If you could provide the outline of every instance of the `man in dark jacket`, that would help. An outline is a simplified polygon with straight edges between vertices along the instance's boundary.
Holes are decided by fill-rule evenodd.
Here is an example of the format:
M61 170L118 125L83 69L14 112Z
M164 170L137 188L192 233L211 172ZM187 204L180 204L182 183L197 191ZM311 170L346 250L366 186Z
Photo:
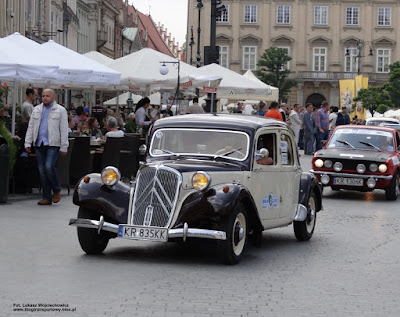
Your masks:
M314 143L315 139L314 135L315 123L315 119L313 113L313 104L309 102L306 106L306 110L303 116L304 144L304 154L307 155L313 155L314 153Z

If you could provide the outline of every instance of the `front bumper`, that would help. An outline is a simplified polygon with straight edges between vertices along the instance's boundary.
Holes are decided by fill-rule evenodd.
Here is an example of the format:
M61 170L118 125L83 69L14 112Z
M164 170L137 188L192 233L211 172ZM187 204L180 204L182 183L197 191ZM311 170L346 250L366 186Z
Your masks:
M212 230L193 228L189 228L187 223L185 223L183 228L175 229L168 229L168 238L183 238L184 242L188 237L195 238L199 238L219 240L226 240L226 234L224 231ZM112 232L118 234L119 229L118 225L107 222L105 222L102 215L99 220L84 219L82 218L74 219L70 219L69 225L86 228L96 229L100 234L101 230Z
M358 189L363 188L370 189L383 189L387 187L392 179L394 175L381 175L371 174L367 175L365 174L345 173L341 172L323 171L318 171L311 169L310 172L316 175L319 181L321 181L321 176L325 175L329 176L329 183L322 183L323 186L332 186L343 188L347 188L352 189L350 188ZM357 186L357 187L346 185L339 185L333 184L333 177L349 178L358 179L363 179L363 186ZM374 179L376 182L375 186L371 188L368 188L365 181L369 179Z

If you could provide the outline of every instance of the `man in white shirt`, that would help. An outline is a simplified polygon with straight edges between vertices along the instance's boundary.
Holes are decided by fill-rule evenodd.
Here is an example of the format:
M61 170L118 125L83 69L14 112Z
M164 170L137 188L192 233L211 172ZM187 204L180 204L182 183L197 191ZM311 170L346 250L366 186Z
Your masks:
M299 115L300 108L299 104L295 104L292 109L289 116L291 124L291 126L294 131L296 139L296 144L298 144L301 125L300 114Z
M122 130L118 130L118 123L116 118L111 116L107 118L107 127L108 131L105 135L106 139L108 137L124 137L124 133Z
M338 114L338 107L334 106L332 106L331 109L331 111L329 115L329 130L330 132L335 129L336 125L336 122Z
M27 88L26 91L26 99L23 103L22 105L21 118L23 122L29 122L32 113L34 108L33 105L34 102L37 98L38 94L38 90L33 88Z

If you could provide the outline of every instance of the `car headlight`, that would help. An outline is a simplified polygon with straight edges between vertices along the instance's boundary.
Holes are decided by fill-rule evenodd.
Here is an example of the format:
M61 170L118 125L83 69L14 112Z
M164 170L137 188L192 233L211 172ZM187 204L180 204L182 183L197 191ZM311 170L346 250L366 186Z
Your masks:
M370 164L369 168L371 172L376 172L378 169L378 165L374 163Z
M387 170L387 165L385 164L380 164L379 166L379 170L381 173L385 173Z
M365 172L366 168L367 167L363 164L358 164L356 168L356 169L359 174L363 174Z
M344 165L340 162L336 162L333 166L333 167L336 172L340 172L342 170L343 166Z
M205 189L209 186L211 178L210 177L207 173L203 172L198 172L194 174L192 178L192 185L195 189L199 190L203 190Z
M112 166L108 166L104 168L101 173L101 178L103 183L108 186L112 186L119 182L121 178L121 175L118 169Z
M324 163L323 160L319 159L317 159L314 163L317 168L319 168L323 167Z
M333 164L331 160L327 160L324 162L324 166L327 168L331 168Z

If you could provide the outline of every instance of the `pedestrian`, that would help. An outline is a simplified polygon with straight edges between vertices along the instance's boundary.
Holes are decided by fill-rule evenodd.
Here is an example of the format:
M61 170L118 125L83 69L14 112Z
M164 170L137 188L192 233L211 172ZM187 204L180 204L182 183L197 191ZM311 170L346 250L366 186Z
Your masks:
M198 98L196 97L194 98L193 99L193 104L189 106L186 113L189 114L198 114L205 113L203 108L198 104Z
M259 110L255 112L255 115L263 116L265 115L267 111L266 106L268 105L262 101L260 101L259 104Z
M297 145L299 142L299 137L301 125L300 113L299 115L300 108L299 104L294 104L289 116L291 124L291 126L295 134L296 142Z
M67 154L69 144L68 139L68 125L67 112L65 108L55 102L56 97L55 92L51 89L44 89L42 95L42 103L34 108L30 119L25 141L25 150L30 154L32 143L35 148L35 153L39 171L42 189L43 197L38 203L40 205L50 205L59 202L61 197L61 189L57 176L56 163L59 155L63 156Z
M135 113L135 117L138 124L142 126L150 126L155 120L156 119L151 119L148 117L146 112L150 105L150 99L147 97L145 97L140 100L136 106Z
M287 121L286 118L287 107L286 103L281 103L279 110L280 114L281 112L282 119L285 123Z
M34 88L27 88L26 91L26 100L23 102L21 112L21 116L22 122L24 122L28 123L30 119L30 117L33 111L34 107L33 105L38 95L38 90Z
M315 123L315 118L313 114L313 108L314 108L312 103L308 103L306 106L306 110L303 117L304 149L304 154L307 155L313 155L314 153L314 143L315 139L314 135Z
M322 104L321 108L316 112L315 124L316 128L316 149L317 151L321 149L322 148L321 141L326 140L328 139L329 133L329 117L328 113L329 109L329 104L326 100Z
M173 113L171 109L172 105L171 104L167 104L166 107L166 109L161 111L160 113L162 118L169 117L169 116L173 116Z
M335 129L336 125L336 122L338 114L338 107L334 106L331 106L331 111L329 115L329 131L331 132Z
M299 139L298 143L299 149L303 150L304 148L304 141L303 143L304 137L303 120L304 120L305 108L306 107L302 106L300 108L300 119L301 123L300 128Z
M237 104L237 106L233 111L233 113L242 113L243 111L243 102L239 101Z
M282 118L282 116L278 109L279 106L277 102L273 101L274 102L271 102L268 112L263 116L276 119L283 121Z

